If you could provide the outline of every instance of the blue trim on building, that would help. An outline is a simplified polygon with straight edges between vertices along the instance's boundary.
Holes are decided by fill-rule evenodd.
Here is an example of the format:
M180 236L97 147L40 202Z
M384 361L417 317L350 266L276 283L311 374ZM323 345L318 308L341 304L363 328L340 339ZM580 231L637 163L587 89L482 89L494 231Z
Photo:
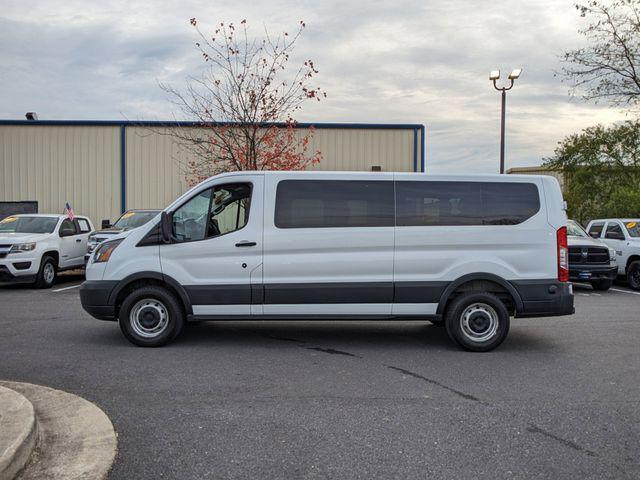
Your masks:
M28 125L69 126L165 126L200 126L204 124L199 122L185 121L141 121L119 120L14 120L0 119L0 125L14 125L24 126ZM425 127L421 124L397 124L375 123L322 123L324 122L312 123L305 122L294 124L294 128L308 128L313 127L319 129L408 129L417 130ZM263 123L262 126L268 126L287 127L286 123L275 123ZM232 126L238 124L231 122L221 122L215 124L222 126Z
M425 155L426 145L426 130L424 125L420 125L420 133L421 155L421 172L425 173L426 171L426 159Z
M124 213L126 210L126 126L121 124L120 129L120 165L121 173L120 178L121 200L121 213Z

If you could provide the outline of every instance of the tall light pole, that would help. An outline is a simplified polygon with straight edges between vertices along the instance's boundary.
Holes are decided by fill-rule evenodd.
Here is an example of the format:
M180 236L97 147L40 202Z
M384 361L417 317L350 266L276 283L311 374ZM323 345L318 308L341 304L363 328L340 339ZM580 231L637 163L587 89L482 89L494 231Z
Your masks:
M508 77L510 83L508 87L497 87L497 81L500 77L500 70L491 71L489 78L493 83L495 89L501 92L502 101L501 106L501 129L500 152L500 173L503 174L505 163L504 159L505 147L505 119L506 97L506 91L510 90L513 87L515 79L519 78L522 71L521 67L512 70Z

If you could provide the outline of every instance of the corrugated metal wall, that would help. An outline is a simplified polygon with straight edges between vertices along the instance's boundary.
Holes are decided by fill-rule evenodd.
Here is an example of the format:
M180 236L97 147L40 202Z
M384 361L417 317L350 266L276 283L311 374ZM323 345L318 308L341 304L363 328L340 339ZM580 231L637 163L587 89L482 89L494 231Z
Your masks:
M371 166L381 166L383 171L413 172L413 154L414 132L410 130L362 129L315 129L313 138L310 144L309 151L314 152L318 150L323 154L323 159L319 165L313 167L318 170L339 171L371 171Z
M88 215L95 222L102 218L111 218L120 211L120 143L118 127L91 126L0 126L0 201L38 201L39 213L63 213L66 201L72 205L77 214Z
M120 213L123 200L126 208L163 208L188 188L181 166L189 155L174 139L166 127L131 123L123 127L115 122L88 126L78 122L68 122L63 125L23 122L19 124L0 124L0 201L38 200L41 213L60 213L68 200L78 214L89 215L97 226L102 218L115 219ZM422 143L417 125L403 128L374 128L316 128L309 152L322 151L323 161L313 169L371 171L371 166L380 166L383 171L413 171L416 158L419 171ZM121 192L121 134L124 130L125 193ZM296 135L303 136L306 130L300 129Z
M128 126L126 130L126 150L127 206L131 208L163 208L187 189L183 166L189 155L171 136L168 128L137 126ZM355 129L323 128L315 130L313 138L309 145L309 152L321 151L323 155L322 161L312 169L321 170L356 171L371 171L371 166L381 166L383 171L396 171L409 172L413 171L414 130ZM300 129L297 135L301 138L307 131Z

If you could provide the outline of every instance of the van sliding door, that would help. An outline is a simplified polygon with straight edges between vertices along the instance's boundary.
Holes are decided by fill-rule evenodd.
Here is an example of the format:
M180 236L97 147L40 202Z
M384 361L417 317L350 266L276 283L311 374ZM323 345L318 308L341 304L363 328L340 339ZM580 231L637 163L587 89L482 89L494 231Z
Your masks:
M265 180L266 198L276 200L268 202L265 208L264 255L264 314L283 315L390 315L393 298L394 203L392 174L380 174L379 178L373 179L367 175L339 179L333 174L320 174L311 178L307 175L267 176Z

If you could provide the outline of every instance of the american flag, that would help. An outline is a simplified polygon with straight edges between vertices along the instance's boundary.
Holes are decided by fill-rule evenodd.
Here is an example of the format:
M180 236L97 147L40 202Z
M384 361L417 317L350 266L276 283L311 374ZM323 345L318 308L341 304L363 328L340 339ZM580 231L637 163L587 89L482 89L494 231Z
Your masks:
M69 219L73 221L75 217L73 210L68 202L65 205L65 209Z

